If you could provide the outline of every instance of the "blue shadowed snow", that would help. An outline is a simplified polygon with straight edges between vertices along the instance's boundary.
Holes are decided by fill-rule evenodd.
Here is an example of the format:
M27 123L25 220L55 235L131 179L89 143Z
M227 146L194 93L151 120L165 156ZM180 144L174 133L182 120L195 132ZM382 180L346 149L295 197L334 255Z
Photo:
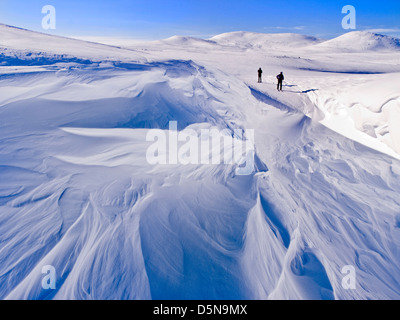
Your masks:
M276 93L275 83L268 83L252 86L225 71L192 60L170 59L147 61L103 60L92 63L66 60L45 66L16 64L13 68L3 67L0 83L0 299L389 299L400 298L399 246L400 242L400 161L362 145L331 130L304 114L310 107L319 116L322 112L316 104L321 90L306 82L308 89L298 86L298 92ZM202 129L254 129L255 168L252 174L245 176L235 175L237 164L150 164L145 155L152 143L145 138L152 128L166 134L170 121L178 121L178 132L188 127L195 136ZM354 265L357 276L357 291L342 288L342 266ZM42 266L53 265L56 271L56 290L42 289Z

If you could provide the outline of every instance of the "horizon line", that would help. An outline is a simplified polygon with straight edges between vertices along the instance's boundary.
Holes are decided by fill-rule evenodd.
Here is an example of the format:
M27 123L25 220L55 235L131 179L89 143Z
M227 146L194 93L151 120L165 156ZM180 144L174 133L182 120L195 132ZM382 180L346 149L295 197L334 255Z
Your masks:
M166 40L175 37L185 37L202 40L209 40L220 35L236 33L244 33L265 35L282 34L293 34L313 37L322 40L328 41L353 32L367 32L373 34L380 35L400 39L400 28L398 29L393 28L389 29L381 28L372 28L361 30L348 30L337 36L329 37L325 38L317 35L307 34L303 32L294 32L296 31L303 31L303 29L291 29L293 32L270 32L250 31L240 30L224 32L215 34L199 35L193 35L177 34L164 38L143 38L126 35L96 35L58 34L50 32L47 30L40 31L8 24L0 22L0 25L8 27L27 31L47 35L78 40L92 42L96 43L95 39L128 41L137 42L149 42ZM267 28L278 30L288 30L290 28L274 27L269 27ZM398 36L385 34L386 33L398 33Z

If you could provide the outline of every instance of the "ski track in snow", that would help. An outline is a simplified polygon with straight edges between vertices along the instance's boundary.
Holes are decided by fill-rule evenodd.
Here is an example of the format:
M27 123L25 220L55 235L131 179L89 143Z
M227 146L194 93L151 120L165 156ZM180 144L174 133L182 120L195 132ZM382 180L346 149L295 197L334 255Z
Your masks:
M246 75L236 76L227 61L223 72L209 61L213 58L196 56L196 62L177 56L176 60L162 59L172 53L165 52L156 60L152 51L147 61L122 60L102 62L49 58L52 64L12 65L14 61L0 68L0 299L396 299L400 298L400 200L400 162L395 158L363 145L372 142L362 135L357 142L338 133L338 127L323 120L327 113L338 111L333 105L342 103L350 111L356 101L362 108L370 110L368 102L339 90L340 95L328 90L328 85L336 79L349 88L349 78L359 82L361 92L371 89L361 78L369 75L324 75L324 84L319 86L322 75L304 78L294 71L299 87L287 85L284 89L292 92L277 93L269 77L262 85L253 85ZM145 140L149 129L167 130L169 121L178 121L178 130L209 128L233 130L250 128L255 130L256 171L248 176L235 175L236 165L149 165L146 160L146 151L151 144ZM345 290L342 286L342 267L353 264L357 277L357 290ZM56 290L44 290L41 285L44 265L53 265L57 273ZM382 106L373 112L379 114L398 98L393 91L372 106ZM398 151L396 138L391 138L387 153ZM381 81L375 77L397 77L390 75L371 75L372 86ZM179 46L182 39L175 38L165 41ZM224 45L232 41L229 35L223 35ZM252 46L252 51L266 44L262 41ZM365 116L358 117L362 130ZM201 43L208 49L213 42ZM383 148L382 144L372 144L376 149ZM104 47L107 54L115 49Z

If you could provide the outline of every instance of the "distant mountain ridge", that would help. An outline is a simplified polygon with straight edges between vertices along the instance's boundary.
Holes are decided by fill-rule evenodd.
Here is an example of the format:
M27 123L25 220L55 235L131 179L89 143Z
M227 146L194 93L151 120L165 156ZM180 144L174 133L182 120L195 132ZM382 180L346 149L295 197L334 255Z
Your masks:
M167 44L172 46L199 47L207 47L211 48L220 47L236 47L244 49L252 49L261 50L265 49L302 48L312 48L318 50L324 50L344 52L381 51L400 50L400 39L393 37L365 31L356 31L350 32L333 39L325 40L310 36L294 33L263 33L240 31L220 34L207 39L202 39L189 36L173 36L169 38L152 42ZM75 54L75 50L81 53L91 52L94 50L107 54L113 46L90 41L86 41L82 40L32 31L17 27L0 24L0 47L16 50L23 50L44 51L49 53L66 54ZM59 43L62 39L64 47L60 48ZM67 42L68 46L64 46Z
M400 39L398 38L366 31L353 31L345 34L333 39L327 40L317 38L317 37L294 33L260 33L252 32L238 31L220 34L207 39L185 36L174 36L160 41L165 44L176 46L211 47L235 47L245 49L266 49L303 48L324 49L324 50L344 52L381 51L400 50Z
M327 48L342 51L371 51L394 50L400 50L400 39L385 35L379 34L374 33L366 31L354 31L345 34L336 38L332 39L316 45L316 48Z

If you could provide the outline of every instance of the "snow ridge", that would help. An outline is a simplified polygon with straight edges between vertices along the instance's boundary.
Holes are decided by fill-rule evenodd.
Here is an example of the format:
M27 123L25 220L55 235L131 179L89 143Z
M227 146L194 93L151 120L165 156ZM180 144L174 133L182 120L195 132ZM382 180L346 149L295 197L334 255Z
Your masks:
M253 74L247 76L249 56L259 57L259 48L275 42L278 47L289 38L298 38L301 46L315 40L294 36L266 36L241 33L221 36L206 42L198 54L199 42L190 38L173 38L165 42L174 42L183 58L168 44L137 48L133 50L77 42L74 48L69 46L74 40L58 39L56 45L41 50L25 39L42 40L48 36L0 27L11 34L19 31L22 41L1 39L0 96L0 299L396 299L400 298L400 271L398 267L400 238L400 161L389 155L355 141L353 132L347 137L334 131L356 124L361 134L376 140L398 136L390 123L385 127L384 109L396 113L398 91L394 85L381 90L371 99L361 100L359 92L370 92L377 82L398 77L395 73L374 74L361 75L299 70L298 63L339 71L344 67L359 67L350 57L342 66L320 58L317 54L306 59L310 46L295 52L303 56L270 56L272 70L281 69L290 75L281 94L267 71L262 84L254 84ZM202 129L214 129L232 133L238 129L254 129L255 166L251 175L236 175L237 164L150 164L145 155L153 142L146 139L150 130L157 129L169 136L169 121L178 121L178 133L190 128L192 134L199 136ZM42 286L43 267L49 265L56 269L56 289L48 290ZM347 290L342 284L344 266L353 266L356 271L356 290ZM32 60L25 52L46 56L46 61ZM349 87L354 88L354 94L345 95ZM359 55L356 59L368 59L372 56ZM394 137L392 146L394 151L398 141ZM255 69L260 66L260 59L254 62ZM181 42L188 42L186 52ZM366 65L367 71L377 66Z

